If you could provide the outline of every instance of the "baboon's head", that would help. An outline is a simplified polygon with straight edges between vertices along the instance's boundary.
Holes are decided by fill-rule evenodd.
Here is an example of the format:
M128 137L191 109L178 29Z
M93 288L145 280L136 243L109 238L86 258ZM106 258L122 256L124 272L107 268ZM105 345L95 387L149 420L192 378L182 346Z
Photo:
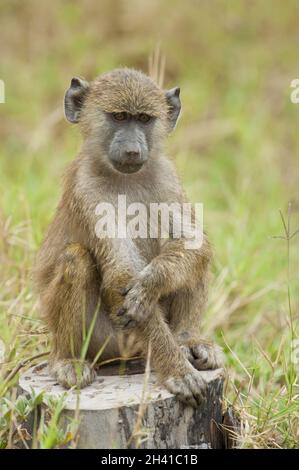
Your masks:
M65 96L65 116L72 123L79 123L84 139L89 151L102 162L117 171L123 173L134 173L141 169L145 164L158 155L167 134L174 128L181 109L179 88L174 88L166 92L159 88L154 81L139 71L128 69L119 69L103 74L91 83L79 78L73 78Z

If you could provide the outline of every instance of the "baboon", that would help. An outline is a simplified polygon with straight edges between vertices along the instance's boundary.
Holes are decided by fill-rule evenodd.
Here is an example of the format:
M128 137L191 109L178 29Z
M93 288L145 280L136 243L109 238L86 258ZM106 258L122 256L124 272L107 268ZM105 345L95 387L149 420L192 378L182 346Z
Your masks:
M170 230L169 237L121 238L97 237L95 229L97 218L95 210L99 202L109 202L116 206L119 194L125 194L128 204L138 202L148 207L150 203L181 203L186 200L172 162L164 154L164 141L175 126L181 109L179 88L164 91L150 78L141 72L130 69L117 69L100 76L90 83L80 78L73 78L65 96L65 117L72 123L78 123L83 139L81 149L77 157L69 166L65 175L63 195L37 258L35 276L42 314L52 335L53 345L49 362L51 372L64 387L85 386L94 380L95 374L92 364L102 347L101 361L121 357L124 339L144 357L151 351L151 365L166 388L188 404L195 406L201 401L205 393L205 384L198 370L218 368L222 363L221 349L200 338L200 319L207 295L207 280L211 250L206 235L200 248L186 249L183 238L174 238ZM90 330L87 347L85 341ZM79 376L76 368L81 367ZM85 346L86 354L81 353Z

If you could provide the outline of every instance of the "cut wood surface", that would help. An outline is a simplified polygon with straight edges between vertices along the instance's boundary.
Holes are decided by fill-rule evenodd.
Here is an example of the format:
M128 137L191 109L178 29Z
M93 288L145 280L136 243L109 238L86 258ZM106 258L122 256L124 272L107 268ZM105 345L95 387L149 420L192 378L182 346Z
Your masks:
M61 416L61 422L64 427L70 422L70 418L79 410L78 448L131 448L138 447L150 449L201 447L222 447L222 435L221 430L222 412L223 369L200 372L207 383L208 391L206 399L196 410L180 402L171 394L157 383L156 375L152 373L146 378L143 373L134 373L134 368L127 371L126 375L119 375L119 367L111 366L100 369L95 382L79 392L75 390L64 390L49 374L46 364L29 369L21 376L19 382L20 393L32 394L32 389L35 393L44 392L44 402L42 406L46 406L47 397L64 397L64 409Z

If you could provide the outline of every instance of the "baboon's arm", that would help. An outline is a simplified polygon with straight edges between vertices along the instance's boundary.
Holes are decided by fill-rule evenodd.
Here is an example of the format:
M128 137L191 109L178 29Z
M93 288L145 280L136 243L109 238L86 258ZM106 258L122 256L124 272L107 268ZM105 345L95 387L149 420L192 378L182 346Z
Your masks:
M211 257L211 250L208 242L205 237L201 247L197 249L186 249L185 244L183 239L175 240L169 240L162 246L160 254L151 261L141 273L142 283L158 298L176 291L183 287L195 287L199 280L205 279L208 265Z
M192 290L197 290L199 283L206 287L209 258L210 260L210 248L208 242L204 239L202 246L198 249L185 249L184 239L178 240L169 240L163 246L159 255L154 258L127 286L125 299L122 307L120 310L120 321L124 327L133 326L137 325L143 322L145 318L151 317L159 299L177 291L182 288L186 288Z

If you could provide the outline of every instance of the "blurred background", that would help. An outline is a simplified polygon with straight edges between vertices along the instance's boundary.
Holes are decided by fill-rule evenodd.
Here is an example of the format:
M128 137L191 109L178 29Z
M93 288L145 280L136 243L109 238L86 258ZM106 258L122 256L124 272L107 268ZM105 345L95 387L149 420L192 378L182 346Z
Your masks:
M35 254L61 194L61 178L65 165L75 156L80 144L79 129L66 123L63 116L63 96L72 76L77 75L90 79L115 67L126 66L148 71L150 57L165 59L164 88L180 86L183 112L176 130L169 140L167 151L174 158L184 186L191 200L204 203L205 226L214 247L209 306L203 323L204 332L224 347L227 356L228 376L226 388L226 405L232 405L242 421L238 445L245 447L298 447L299 435L298 363L293 359L299 312L299 236L290 237L299 227L299 106L290 102L291 81L299 77L299 5L297 1L261 0L238 1L176 0L86 0L76 1L0 0L0 78L5 82L5 102L0 107L0 337L6 351L1 371L6 378L1 386L0 417L0 447L14 446L11 418L21 423L20 412L13 404L19 363L48 349L48 338L39 319L36 300L32 293L30 272ZM36 446L59 447L64 439L58 433L50 443L40 434ZM1 402L3 415L10 417L1 422Z

